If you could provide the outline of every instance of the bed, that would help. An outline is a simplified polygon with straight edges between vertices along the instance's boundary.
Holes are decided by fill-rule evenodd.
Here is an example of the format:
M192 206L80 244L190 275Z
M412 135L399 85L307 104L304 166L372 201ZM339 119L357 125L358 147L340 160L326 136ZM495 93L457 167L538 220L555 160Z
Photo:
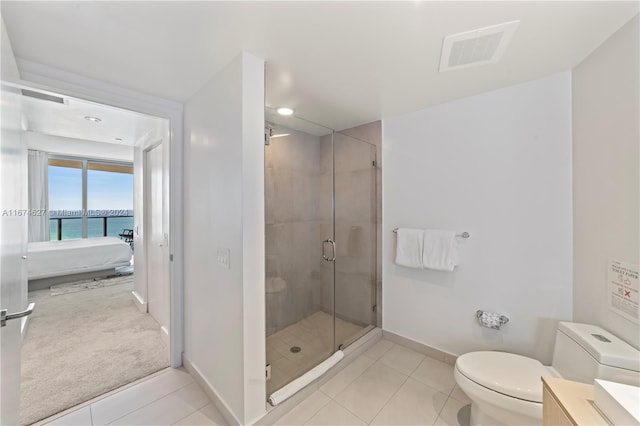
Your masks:
M56 241L34 242L28 244L28 271L29 289L43 288L42 283L54 284L56 282L71 281L77 278L84 278L83 275L97 271L107 273L117 267L130 265L132 253L131 247L126 242L114 237L101 237L99 238L92 238ZM53 279L57 277L65 277L58 279Z

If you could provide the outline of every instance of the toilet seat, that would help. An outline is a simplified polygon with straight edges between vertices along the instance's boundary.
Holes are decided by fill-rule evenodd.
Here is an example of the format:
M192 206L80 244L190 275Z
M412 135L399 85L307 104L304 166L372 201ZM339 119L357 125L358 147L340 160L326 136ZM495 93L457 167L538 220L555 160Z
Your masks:
M526 401L537 403L542 403L542 389L541 376L554 376L549 368L534 359L510 353L490 351L479 351L461 355L456 362L456 368L463 376L481 386L504 395Z
M476 383L465 376L455 367L454 376L457 384L464 393L472 400L470 424L475 425L538 425L542 424L542 403L532 402L519 399L499 393Z
M471 410L471 424L494 425L533 425L542 423L542 376L556 376L550 368L543 365L538 360L510 353L487 351L466 353L457 358L454 374L457 383L473 402Z

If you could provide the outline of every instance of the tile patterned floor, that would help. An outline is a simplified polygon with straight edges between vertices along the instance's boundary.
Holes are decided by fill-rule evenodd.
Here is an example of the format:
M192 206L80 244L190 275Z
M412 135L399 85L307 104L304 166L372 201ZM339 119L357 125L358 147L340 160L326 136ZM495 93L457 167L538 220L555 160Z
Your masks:
M470 399L456 386L453 374L453 366L423 355L404 347L383 339L351 363L314 393L275 423L277 425L401 425L458 425L469 425Z
M470 401L455 384L452 366L383 339L355 360L274 424L279 425L401 425L469 425ZM211 404L193 380L183 369L166 371L146 381L100 400L49 423L51 425L225 425L223 417Z
M53 426L149 425L226 425L223 417L213 406L206 395L188 373L182 369L168 369L155 375L149 379L98 400L45 424Z
M272 378L267 383L267 396L312 368L328 357L333 353L333 320L332 315L320 311L271 335L266 340L266 356L267 364L271 364L272 372ZM336 331L336 343L344 342L365 328L337 318L335 325ZM300 347L302 351L295 353L289 351L292 346Z

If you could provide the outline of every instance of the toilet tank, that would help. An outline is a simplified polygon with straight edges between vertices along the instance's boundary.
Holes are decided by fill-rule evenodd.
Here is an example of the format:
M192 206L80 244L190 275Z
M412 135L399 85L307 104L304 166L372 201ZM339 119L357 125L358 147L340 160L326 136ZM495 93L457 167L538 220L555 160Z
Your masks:
M557 329L552 366L563 378L591 384L597 378L636 386L640 386L640 351L598 326L578 323L560 322Z

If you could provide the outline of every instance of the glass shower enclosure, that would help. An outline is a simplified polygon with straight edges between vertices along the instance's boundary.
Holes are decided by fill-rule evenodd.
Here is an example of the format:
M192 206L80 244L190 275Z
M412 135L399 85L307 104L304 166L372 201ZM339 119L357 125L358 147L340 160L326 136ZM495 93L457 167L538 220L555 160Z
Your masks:
M294 116L282 117L267 107L265 129L266 300L266 356L268 373L267 396L307 372L337 351L349 345L376 325L375 303L376 299L376 148L372 144Z

